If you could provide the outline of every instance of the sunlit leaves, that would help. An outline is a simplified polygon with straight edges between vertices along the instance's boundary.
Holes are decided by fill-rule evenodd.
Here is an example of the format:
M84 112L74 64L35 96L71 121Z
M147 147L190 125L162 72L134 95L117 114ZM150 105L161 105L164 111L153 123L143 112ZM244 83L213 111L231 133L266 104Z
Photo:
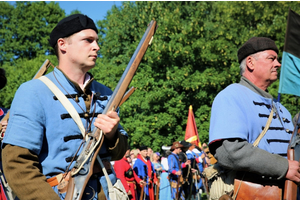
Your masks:
M136 146L143 144L154 144L153 148L157 150L164 144L170 145L173 141L183 139L189 105L193 105L200 138L207 142L208 136L210 109L213 100L217 93L231 83L240 82L239 67L237 60L237 51L241 44L253 36L264 36L273 38L281 49L284 42L284 35L288 8L291 4L299 5L295 2L171 2L149 2L123 3L121 8L113 8L105 20L99 23L109 25L104 33L102 50L103 58L102 62L106 64L105 70L110 74L120 73L120 65L128 62L144 31L147 23L153 19L157 20L158 28L152 45L148 50L131 84L138 88L121 110L122 114L122 123L131 136L131 145ZM104 83L109 84L108 77L102 76ZM121 55L126 55L124 59L117 59Z

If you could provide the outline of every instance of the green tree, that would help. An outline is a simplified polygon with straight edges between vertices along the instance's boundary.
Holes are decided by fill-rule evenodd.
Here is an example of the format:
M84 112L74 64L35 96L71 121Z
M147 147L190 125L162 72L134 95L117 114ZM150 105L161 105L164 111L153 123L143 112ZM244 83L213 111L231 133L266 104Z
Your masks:
M135 147L143 144L151 146L158 151L163 144L171 145L173 141L184 139L189 104L193 106L200 138L203 143L208 141L210 111L213 100L217 93L231 83L238 82L240 78L237 57L237 50L245 41L254 36L265 36L274 39L281 50L284 44L284 40L288 8L292 7L297 13L299 2L160 2L150 2L124 2L121 7L113 7L107 15L106 19L98 22L100 28L101 60L94 72L98 80L114 88L131 57L149 22L154 19L158 21L158 28L151 46L148 50L133 80L131 85L137 87L136 91L121 108L121 115L122 123L130 136L130 144ZM270 89L271 95L277 96L278 83L275 83ZM283 101L283 105L290 102ZM106 73L98 73L99 70Z
M9 65L11 64L7 62L0 67L4 68L6 72L8 81L6 86L2 89L1 90L0 95L1 103L0 107L2 107L9 108L12 101L14 97L14 95L19 86L23 83L32 79L38 71L46 59L49 59L54 66L57 65L57 61L56 57L52 55L52 56L41 55L33 59L19 59L15 61L14 65ZM53 67L50 67L47 72L48 73L53 70Z
M0 45L0 64L7 62L11 62L17 59L32 59L38 56L48 54L50 50L48 42L50 32L61 18L62 19L65 15L64 11L60 8L58 3L53 2L47 3L43 1L31 2L17 1L14 7L6 2L0 2L0 7L1 11L0 18L1 22L0 37L1 44Z
M0 97L1 101L0 106L3 107L9 108L14 96L15 92L20 85L24 82L32 79L35 74L46 59L47 58L54 63L57 59L52 56L48 55L52 50L48 43L49 35L51 31L60 19L62 19L65 15L63 10L59 7L58 3L50 2L51 3L41 2L18 2L13 6L6 2L0 2L0 47L0 64L6 71L8 82L6 86L1 90Z

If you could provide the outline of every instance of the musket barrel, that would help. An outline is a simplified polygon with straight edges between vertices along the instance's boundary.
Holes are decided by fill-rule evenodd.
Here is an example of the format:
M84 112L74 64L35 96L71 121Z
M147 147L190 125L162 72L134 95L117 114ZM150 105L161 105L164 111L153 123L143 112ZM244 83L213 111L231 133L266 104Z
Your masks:
M133 55L124 72L113 93L102 114L106 114L108 111L115 110L118 106L122 99L122 98L126 91L138 67L148 47L149 43L155 32L156 27L156 21L152 20L149 25L138 46Z
M75 179L74 184L67 190L66 200L73 200L75 195L78 196L75 198L79 200L82 198L83 192L86 186L87 182L91 176L93 171L92 168L102 145L103 139L102 131L95 127L93 130L81 152L75 164L77 167L77 169L72 168L72 172L77 171L76 173L71 173L71 179ZM142 59L156 30L156 21L152 20L149 25L132 57L123 74L115 89L110 98L102 114L106 114L112 110L116 110L120 103ZM84 165L89 168L89 172L83 175L79 174L80 168ZM80 184L80 186L74 185L80 180L85 179L84 183ZM92 152L87 155L86 156L85 152ZM89 158L92 157L92 159Z

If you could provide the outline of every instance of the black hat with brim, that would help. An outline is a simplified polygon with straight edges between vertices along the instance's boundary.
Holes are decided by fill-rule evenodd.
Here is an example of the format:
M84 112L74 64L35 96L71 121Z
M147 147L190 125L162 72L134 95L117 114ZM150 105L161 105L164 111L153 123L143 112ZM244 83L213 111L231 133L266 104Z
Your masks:
M144 150L148 150L148 147L144 145L140 146L139 149L140 151Z

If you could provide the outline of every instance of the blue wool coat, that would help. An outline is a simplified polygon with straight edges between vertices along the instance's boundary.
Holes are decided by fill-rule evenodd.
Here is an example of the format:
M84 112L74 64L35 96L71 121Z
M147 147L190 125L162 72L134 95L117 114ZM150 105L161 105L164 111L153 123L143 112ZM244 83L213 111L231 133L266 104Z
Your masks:
M230 85L218 94L213 102L211 118L209 143L219 139L234 138L240 138L252 143L253 143L262 131L265 126L272 108L272 103L275 107L277 112L273 114L273 119L268 130L265 135L261 140L258 147L273 154L278 154L286 157L288 145L294 128L292 122L291 115L285 107L271 98L265 98L246 87L240 84L235 83ZM214 112L215 109L219 112Z
M42 170L42 172L48 179L60 173L64 173L70 163L70 159L74 156L82 141L82 135L78 127L72 118L66 118L62 119L61 114L69 114L61 103L53 98L53 94L47 86L40 80L35 79L22 84L16 93L10 111L10 122L7 128L3 143L14 145L28 149L38 155ZM91 103L90 114L95 110L95 113L102 113L108 101L111 96L112 92L109 88L93 80L89 88L93 94L99 93L103 96L108 96L107 100L95 100ZM59 69L55 68L54 71L46 75L64 94L77 94L78 91L73 83L65 77L65 76ZM79 114L86 110L86 106L83 98L80 95L78 105L74 100L69 99ZM100 155L108 155L107 147L104 142L100 151ZM118 131L122 134L127 135L124 129L119 125ZM92 121L90 131L94 129L93 123L96 118L88 118ZM86 119L81 118L83 125L86 125ZM71 169L75 163L71 163ZM111 156L107 156L108 161Z

